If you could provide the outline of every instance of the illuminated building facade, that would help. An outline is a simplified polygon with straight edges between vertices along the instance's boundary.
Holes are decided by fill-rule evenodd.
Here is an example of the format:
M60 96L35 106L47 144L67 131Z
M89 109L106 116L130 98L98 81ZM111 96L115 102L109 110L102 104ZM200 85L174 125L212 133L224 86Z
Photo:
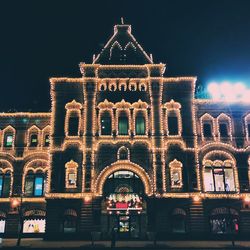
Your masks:
M80 63L81 78L50 78L52 111L47 113L0 113L0 232L7 236L16 234L19 218L13 203L14 196L18 198L21 203L24 234L32 236L42 232L47 240L63 237L87 239L93 231L101 232L103 239L109 238L111 230L116 229L120 238L146 238L147 232L156 231L159 238L195 236L210 237L234 233L242 237L250 233L250 194L249 190L250 174L250 106L243 103L230 104L223 102L195 98L196 77L164 77L165 64L155 64L152 59L135 40L129 25L115 25L113 35L99 54L93 57L92 64Z

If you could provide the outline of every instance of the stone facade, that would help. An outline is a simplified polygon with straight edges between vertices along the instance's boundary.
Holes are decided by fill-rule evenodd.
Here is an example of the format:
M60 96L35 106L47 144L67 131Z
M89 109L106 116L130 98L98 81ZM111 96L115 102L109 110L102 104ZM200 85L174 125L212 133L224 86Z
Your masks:
M148 56L132 35L131 26L122 24L114 26L114 33L99 55L93 58L92 64L80 63L81 78L50 78L52 111L48 113L0 113L0 166L2 184L0 202L0 219L6 236L16 236L19 218L17 208L12 206L15 198L21 203L22 220L26 223L24 235L35 235L42 232L47 240L62 237L88 239L93 231L101 232L104 239L109 237L113 228L117 229L120 238L146 238L147 232L156 231L159 238L190 237L225 237L229 234L235 234L239 237L245 237L250 231L249 155L250 149L250 106L241 103L231 104L195 98L196 77L164 77L165 65L153 63L152 57ZM129 192L135 198L135 188L125 175L133 176L134 185L138 185L141 206L119 208L117 199L114 209L109 210L107 203L110 187L116 182L114 172L123 171L120 179L126 179L119 188L133 188L127 193L123 191L114 191L126 199Z

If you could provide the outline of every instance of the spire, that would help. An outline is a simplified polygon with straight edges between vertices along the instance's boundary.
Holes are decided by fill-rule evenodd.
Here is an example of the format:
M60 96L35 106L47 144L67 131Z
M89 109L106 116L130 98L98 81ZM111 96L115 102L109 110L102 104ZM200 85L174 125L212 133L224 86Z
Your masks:
M132 35L131 30L131 25L124 24L124 19L125 18L121 17L121 24L115 25L114 28L114 32L112 36L108 41L101 51L93 60L93 64L119 64L136 65L149 64L153 63L152 57L147 54L136 40L134 36Z

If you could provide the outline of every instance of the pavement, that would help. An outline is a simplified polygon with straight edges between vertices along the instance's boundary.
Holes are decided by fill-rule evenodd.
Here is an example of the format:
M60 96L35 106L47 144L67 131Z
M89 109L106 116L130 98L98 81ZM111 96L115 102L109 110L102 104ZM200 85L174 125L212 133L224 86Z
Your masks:
M117 241L115 248L126 249L146 248L149 249L211 249L250 249L250 241L235 241L235 247L232 247L232 241L157 241L157 245L155 247L152 241ZM76 248L85 249L91 249L95 248L99 249L111 247L111 241L96 241L92 247L92 241L45 241L41 238L26 238L21 240L21 245L23 248L42 249L78 249ZM3 239L2 243L0 246L0 248L5 249L14 249L16 245L16 239Z

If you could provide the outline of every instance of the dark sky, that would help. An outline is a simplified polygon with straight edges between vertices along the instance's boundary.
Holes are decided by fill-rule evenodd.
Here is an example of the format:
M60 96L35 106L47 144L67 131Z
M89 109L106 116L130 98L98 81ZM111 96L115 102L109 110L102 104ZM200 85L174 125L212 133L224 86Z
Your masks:
M120 16L124 17L126 23L132 24L132 32L145 51L153 54L155 63L162 62L168 65L164 76L189 75L194 75L198 77L198 84L205 86L211 80L219 81L223 80L242 81L250 84L250 1L246 0L181 0L170 1L164 0L141 0L125 1L111 0L79 1L75 0L61 1L57 0L17 1L6 0L0 2L0 72L1 76L0 111L46 111L50 110L49 77L60 76L81 77L78 66L79 62L92 62L92 55L97 54L113 32L113 25L120 22Z

